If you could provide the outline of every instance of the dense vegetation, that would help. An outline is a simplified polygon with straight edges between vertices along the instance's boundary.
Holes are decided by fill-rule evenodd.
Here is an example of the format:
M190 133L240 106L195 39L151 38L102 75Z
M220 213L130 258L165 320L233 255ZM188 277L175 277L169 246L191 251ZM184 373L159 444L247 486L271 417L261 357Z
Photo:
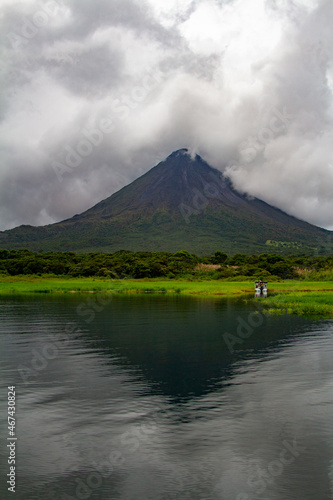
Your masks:
M268 254L254 255L238 254L231 256L217 250L214 255L201 257L183 250L175 253L161 252L142 252L120 251L110 254L99 253L79 254L68 252L61 253L53 252L34 253L27 250L0 250L0 274L12 276L19 275L46 275L76 277L89 277L93 276L104 277L114 279L139 278L180 278L200 280L226 279L233 280L240 280L253 277L271 280L282 279L313 279L328 280L333 279L333 256L283 256L276 254Z

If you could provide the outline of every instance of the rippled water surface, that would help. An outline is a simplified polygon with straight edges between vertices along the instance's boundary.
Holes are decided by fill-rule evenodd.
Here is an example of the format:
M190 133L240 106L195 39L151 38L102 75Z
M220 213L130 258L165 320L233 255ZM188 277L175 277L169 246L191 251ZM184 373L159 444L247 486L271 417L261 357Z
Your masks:
M291 316L266 317L256 310L252 303L241 300L204 300L179 297L119 296L107 301L103 297L88 294L71 296L2 296L0 300L1 405L0 498L34 499L169 500L173 499L228 500L321 500L333 498L333 321L315 322ZM17 400L16 494L8 493L5 476L8 472L6 440L8 434L6 418L7 388L15 384Z

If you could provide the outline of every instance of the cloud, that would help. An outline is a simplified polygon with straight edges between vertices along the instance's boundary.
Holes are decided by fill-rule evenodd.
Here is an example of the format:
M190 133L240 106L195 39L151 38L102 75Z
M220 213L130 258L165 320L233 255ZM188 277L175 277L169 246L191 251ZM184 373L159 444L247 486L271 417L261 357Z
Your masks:
M331 1L241 0L174 0L167 3L157 0L95 0L50 0L42 4L34 0L11 2L3 0L0 6L2 31L5 35L5 42L1 50L2 66L0 77L4 91L0 106L1 158L0 181L0 230L23 224L41 225L58 221L83 211L141 175L177 148L186 147L200 154L215 167L227 173L237 188L314 224L333 229L333 165L332 142L333 42L332 37L333 6Z

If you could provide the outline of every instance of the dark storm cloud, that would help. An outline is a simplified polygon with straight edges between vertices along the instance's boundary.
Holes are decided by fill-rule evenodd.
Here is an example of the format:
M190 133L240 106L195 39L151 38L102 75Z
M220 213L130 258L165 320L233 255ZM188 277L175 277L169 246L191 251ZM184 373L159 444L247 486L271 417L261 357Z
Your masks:
M204 156L212 165L228 173L238 189L259 197L299 217L322 226L333 227L331 192L333 188L332 113L333 70L332 34L333 6L331 1L275 0L234 0L226 2L209 0L146 0L85 0L12 2L4 0L1 6L1 22L5 40L1 52L2 63L0 75L3 92L0 106L1 130L0 211L0 230L24 223L43 224L67 218L88 208L146 171L177 148L185 147Z
M96 96L106 93L111 86L121 84L122 78L122 54L117 51L103 46L88 48L83 52L78 52L67 55L60 53L55 54L54 59L46 60L41 62L59 82L68 88L74 94L81 94L87 97L91 95Z

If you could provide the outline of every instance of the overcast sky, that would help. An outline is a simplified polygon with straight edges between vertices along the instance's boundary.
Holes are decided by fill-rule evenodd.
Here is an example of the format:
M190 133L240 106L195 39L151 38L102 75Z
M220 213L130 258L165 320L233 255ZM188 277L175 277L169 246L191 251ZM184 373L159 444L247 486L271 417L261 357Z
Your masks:
M86 210L144 173L176 149L186 147L199 154L214 167L228 174L237 188L314 224L333 229L333 4L331 0L0 0L0 18L2 38L1 58L0 147L0 231L23 224L41 225L59 221Z

